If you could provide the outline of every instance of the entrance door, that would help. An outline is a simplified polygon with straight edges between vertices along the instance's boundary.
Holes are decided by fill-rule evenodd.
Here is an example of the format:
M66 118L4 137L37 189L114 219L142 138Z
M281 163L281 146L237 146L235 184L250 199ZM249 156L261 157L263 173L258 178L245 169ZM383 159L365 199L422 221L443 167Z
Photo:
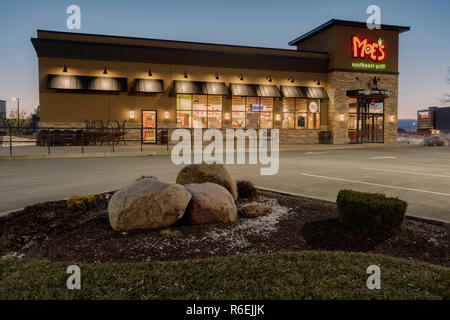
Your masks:
M349 143L384 143L384 100L380 99L357 98L357 104L354 98L349 100Z
M153 110L149 111L142 111L142 142L145 143L156 143L157 141L157 111Z

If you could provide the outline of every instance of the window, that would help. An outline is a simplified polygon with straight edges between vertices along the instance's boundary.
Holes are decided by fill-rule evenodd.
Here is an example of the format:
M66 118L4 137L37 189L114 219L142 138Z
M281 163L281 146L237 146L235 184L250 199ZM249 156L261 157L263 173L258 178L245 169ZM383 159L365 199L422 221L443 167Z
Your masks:
M181 94L177 94L177 128L222 128L222 96L194 95L186 94L188 95Z
M192 100L191 95L177 95L177 127L180 128L191 128L192 126Z
M289 98L284 97L282 100L282 128L287 129L293 129L316 130L320 129L320 99L311 99Z
M243 97L233 96L232 101L232 128L248 128L257 129L261 128L265 129L269 129L273 128L273 98L247 97Z

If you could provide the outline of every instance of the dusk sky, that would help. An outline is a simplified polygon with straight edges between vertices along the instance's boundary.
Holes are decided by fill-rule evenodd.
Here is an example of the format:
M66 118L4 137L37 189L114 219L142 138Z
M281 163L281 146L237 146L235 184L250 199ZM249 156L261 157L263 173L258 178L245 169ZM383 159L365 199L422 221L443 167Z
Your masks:
M0 99L7 100L8 111L16 106L11 97L20 97L22 108L29 112L39 105L37 75L37 57L30 41L30 37L35 37L37 29L69 31L66 27L66 8L72 4L81 6L82 30L73 30L78 32L205 42L295 49L287 45L289 41L332 18L350 20L367 21L366 7L374 3L382 9L382 23L409 26L412 30L400 35L399 72L399 118L416 118L416 109L445 105L438 100L446 93L450 93L450 86L446 81L447 69L450 65L450 0L427 1L423 0L381 1L338 0L305 1L295 0L260 1L234 0L223 1L211 0L206 1L150 0L142 1L88 0L80 1L46 0L34 1L14 0L1 0L0 5Z

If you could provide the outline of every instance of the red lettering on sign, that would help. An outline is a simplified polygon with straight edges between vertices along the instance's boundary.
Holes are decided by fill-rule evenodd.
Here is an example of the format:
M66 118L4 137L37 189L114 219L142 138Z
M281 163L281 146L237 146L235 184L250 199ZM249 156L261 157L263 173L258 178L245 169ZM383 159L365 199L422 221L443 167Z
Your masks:
M370 42L367 38L361 39L357 36L352 36L352 54L353 58L369 58L375 62L379 62L385 60L386 56L385 45L382 38L379 38L377 42L368 43Z

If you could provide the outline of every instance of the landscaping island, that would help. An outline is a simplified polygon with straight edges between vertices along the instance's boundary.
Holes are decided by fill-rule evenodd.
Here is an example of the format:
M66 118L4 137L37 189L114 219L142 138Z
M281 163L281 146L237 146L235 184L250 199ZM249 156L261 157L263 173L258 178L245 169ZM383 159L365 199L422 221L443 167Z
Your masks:
M68 208L67 201L48 202L31 206L0 219L0 299L65 299L72 298L95 299L332 299L448 299L450 286L449 231L448 225L406 217L401 231L384 233L369 231L357 231L340 224L336 203L259 190L248 190L248 186L240 184L241 194L251 194L252 199L239 197L236 203L237 218L231 214L214 217L224 222L205 223L208 203L195 210L196 214L182 217L168 227L126 231L112 229L108 207L114 192L95 195L95 204L83 209ZM67 278L66 267L71 264L79 264L83 275L82 290L67 290L65 283ZM366 288L367 267L374 264L382 269L382 290L370 290ZM225 206L237 195L231 187ZM140 179L136 183L139 187L146 183ZM192 200L186 212L193 211ZM201 183L191 189L197 192Z

